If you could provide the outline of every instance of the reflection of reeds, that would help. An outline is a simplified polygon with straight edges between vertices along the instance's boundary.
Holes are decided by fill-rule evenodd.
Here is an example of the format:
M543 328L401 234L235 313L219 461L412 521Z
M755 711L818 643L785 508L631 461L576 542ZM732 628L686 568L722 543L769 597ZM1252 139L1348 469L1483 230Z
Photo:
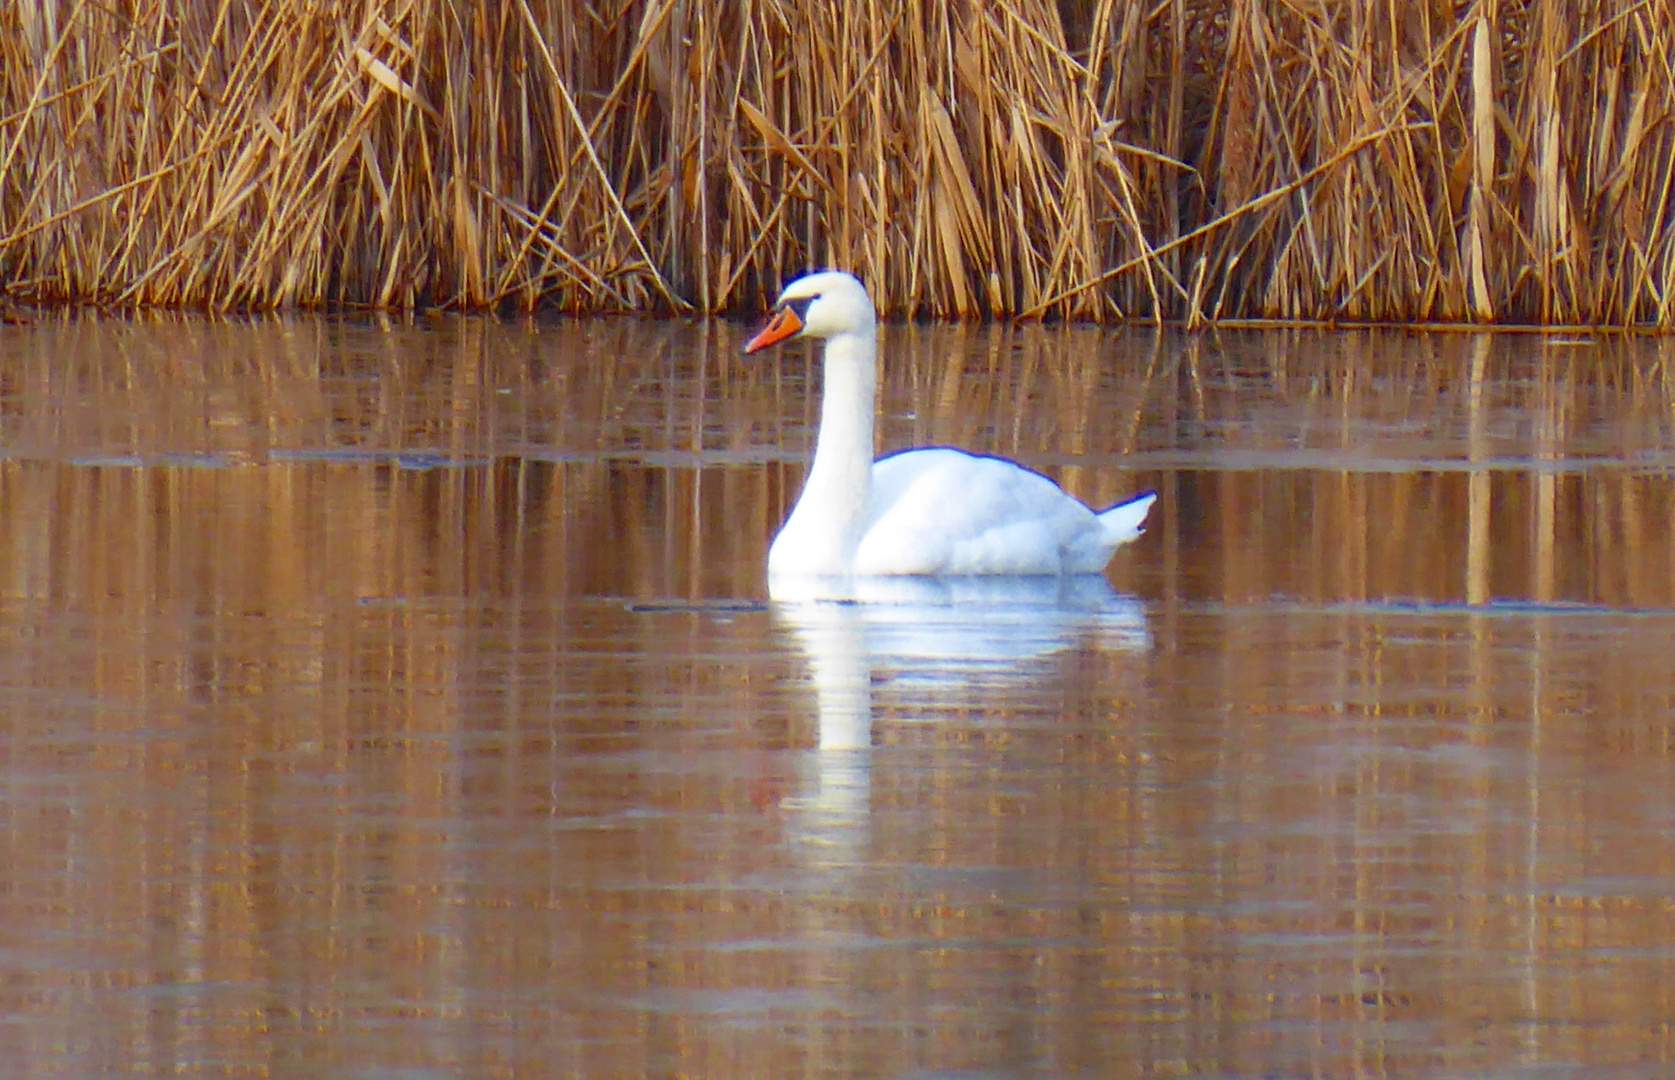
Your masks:
M983 1064L996 1020L970 988L1004 985L1003 1013L1029 1002L1026 1052L1095 1075L1271 1065L1277 1030L1330 1075L1435 1072L1436 1046L1483 1047L1486 1025L1552 1015L1534 1050L1549 1057L1658 1060L1666 1041L1671 700L1668 619L1623 615L1480 615L1337 606L1339 600L1467 596L1474 489L1489 488L1485 572L1494 595L1522 595L1545 566L1550 597L1667 607L1675 590L1670 478L1620 466L1568 473L1378 471L1366 458L1428 455L1466 467L1522 451L1528 464L1669 454L1675 348L1633 339L1518 353L1531 339L1292 334L1199 336L1016 327L891 330L882 390L884 448L939 441L1083 468L1071 481L1090 499L1162 479L1155 533L1117 561L1122 582L1148 591L1157 649L1141 657L1079 650L1000 688L879 682L863 873L814 876L787 839L810 804L805 768L815 694L766 614L641 613L593 596L759 596L767 541L800 474L804 357L792 348L741 364L733 329L622 319L542 336L499 323L446 319L424 334L302 319L232 325L159 315L151 326L56 316L0 333L0 742L5 746L0 907L16 1012L48 1036L13 1041L6 1062L162 1068L190 1059L274 1072L275 1033L387 1067L643 1074L648 1029L676 1068L755 1075L888 1072ZM471 464L439 468L275 459L296 447L440 451ZM1167 462L1192 451L1337 455L1311 468L1195 472ZM77 453L222 455L264 467L92 467L63 460ZM722 1024L710 1002L735 990L774 1009ZM1474 1051L1473 1066L1530 1058L1522 1040ZM698 449L704 469L643 461Z
M1410 598L1480 601L1495 596L1663 608L1675 598L1675 547L1668 539L1675 501L1666 472L1675 402L1664 346L1611 340L1586 347L1541 347L1527 338L1444 335L1420 341L1400 335L1270 336L1228 337L1204 373L1202 398L1182 394L1188 426L1203 425L1198 442L1226 465L1266 463L1276 468L1180 474L1184 539L1203 578L1179 586L1233 600L1256 600L1277 592L1323 601Z
M1459 12L1382 0L1323 6L1256 0L1181 3L917 0L897 6L778 0L743 7L706 0L612 0L579 8L566 0L524 0L501 7L376 2L343 12L294 0L252 6L143 0L130 6L15 3L0 13L0 282L31 298L253 307L327 302L630 309L749 305L811 263L854 267L891 312L1375 319L1675 323L1675 242L1665 202L1675 176L1666 57L1675 46L1668 4L1470 4Z
M1164 494L1153 528L1160 572L1212 575L1166 588L1249 599L1280 591L1316 599L1519 596L1661 606L1675 593L1668 478L1644 470L1668 462L1675 392L1664 344L1624 337L1580 346L1522 336L1272 333L1178 339L1152 330L891 326L883 339L879 451L940 444L1005 455L1048 472L1088 502L1103 506L1151 484ZM474 506L527 543L527 520L547 520L568 550L566 580L602 592L752 593L766 546L799 488L817 417L812 348L785 349L766 359L739 360L737 327L629 319L561 324L556 334L491 320L439 319L426 329L301 318L223 322L158 314L143 325L57 315L0 336L0 381L7 389L0 439L16 462L234 465L269 462L291 477L272 497L307 500L316 476L359 475L367 485L350 516L378 520L370 505L402 470L443 465L412 497ZM425 540L457 549L460 537Z

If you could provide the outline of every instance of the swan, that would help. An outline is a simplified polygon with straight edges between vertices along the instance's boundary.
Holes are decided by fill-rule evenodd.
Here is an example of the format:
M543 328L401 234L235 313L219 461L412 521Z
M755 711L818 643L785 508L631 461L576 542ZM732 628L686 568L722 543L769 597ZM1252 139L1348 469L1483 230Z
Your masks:
M769 549L769 595L781 593L775 582L798 578L857 578L908 575L1069 575L1101 573L1118 547L1139 537L1156 494L1149 491L1097 513L1044 476L1008 460L945 448L914 449L873 460L877 368L875 308L863 284L849 273L826 270L798 278L783 288L770 323L744 346L747 356L789 339L824 339L824 394L814 457L800 498Z

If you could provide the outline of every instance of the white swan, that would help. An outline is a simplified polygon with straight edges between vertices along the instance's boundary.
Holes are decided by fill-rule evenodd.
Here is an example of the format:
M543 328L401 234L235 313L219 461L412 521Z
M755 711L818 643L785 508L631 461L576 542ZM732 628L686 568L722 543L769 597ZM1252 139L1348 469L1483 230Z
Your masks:
M796 337L824 338L824 399L814 458L799 500L771 547L768 562L770 595L780 596L775 580L812 577L841 578L898 575L1070 575L1102 572L1117 547L1137 538L1156 495L1150 491L1097 514L1047 478L1010 461L943 448L911 450L873 461L875 398L877 376L875 310L863 285L849 273L820 271L791 282L780 295L772 321L745 346L747 354Z

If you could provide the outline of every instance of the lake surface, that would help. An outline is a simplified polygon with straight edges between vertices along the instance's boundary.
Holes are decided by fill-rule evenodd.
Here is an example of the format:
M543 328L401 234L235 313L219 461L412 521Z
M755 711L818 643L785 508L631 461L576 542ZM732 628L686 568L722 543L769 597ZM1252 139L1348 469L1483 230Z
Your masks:
M356 1077L1668 1077L1675 1058L1675 341L1271 332L1192 336L1070 328L890 328L883 343L881 449L944 443L1020 458L1097 505L1156 488L1150 532L1113 561L1107 590L926 588L857 605L768 605L765 551L801 482L816 414L804 349L741 358L745 327L717 323L115 319L45 314L0 334L0 1076Z

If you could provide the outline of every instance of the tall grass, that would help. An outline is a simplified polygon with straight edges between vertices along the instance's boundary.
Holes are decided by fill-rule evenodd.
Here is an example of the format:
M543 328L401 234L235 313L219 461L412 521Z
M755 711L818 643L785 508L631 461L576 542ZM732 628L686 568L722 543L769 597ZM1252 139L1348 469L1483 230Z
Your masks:
M811 264L852 267L893 314L1536 322L1675 325L1675 0L1432 5L1389 0L1188 0L1159 4L1129 0L748 0L368 0L347 6L299 0L17 0L0 8L0 285L19 298L217 307L355 304L706 310L753 304Z

